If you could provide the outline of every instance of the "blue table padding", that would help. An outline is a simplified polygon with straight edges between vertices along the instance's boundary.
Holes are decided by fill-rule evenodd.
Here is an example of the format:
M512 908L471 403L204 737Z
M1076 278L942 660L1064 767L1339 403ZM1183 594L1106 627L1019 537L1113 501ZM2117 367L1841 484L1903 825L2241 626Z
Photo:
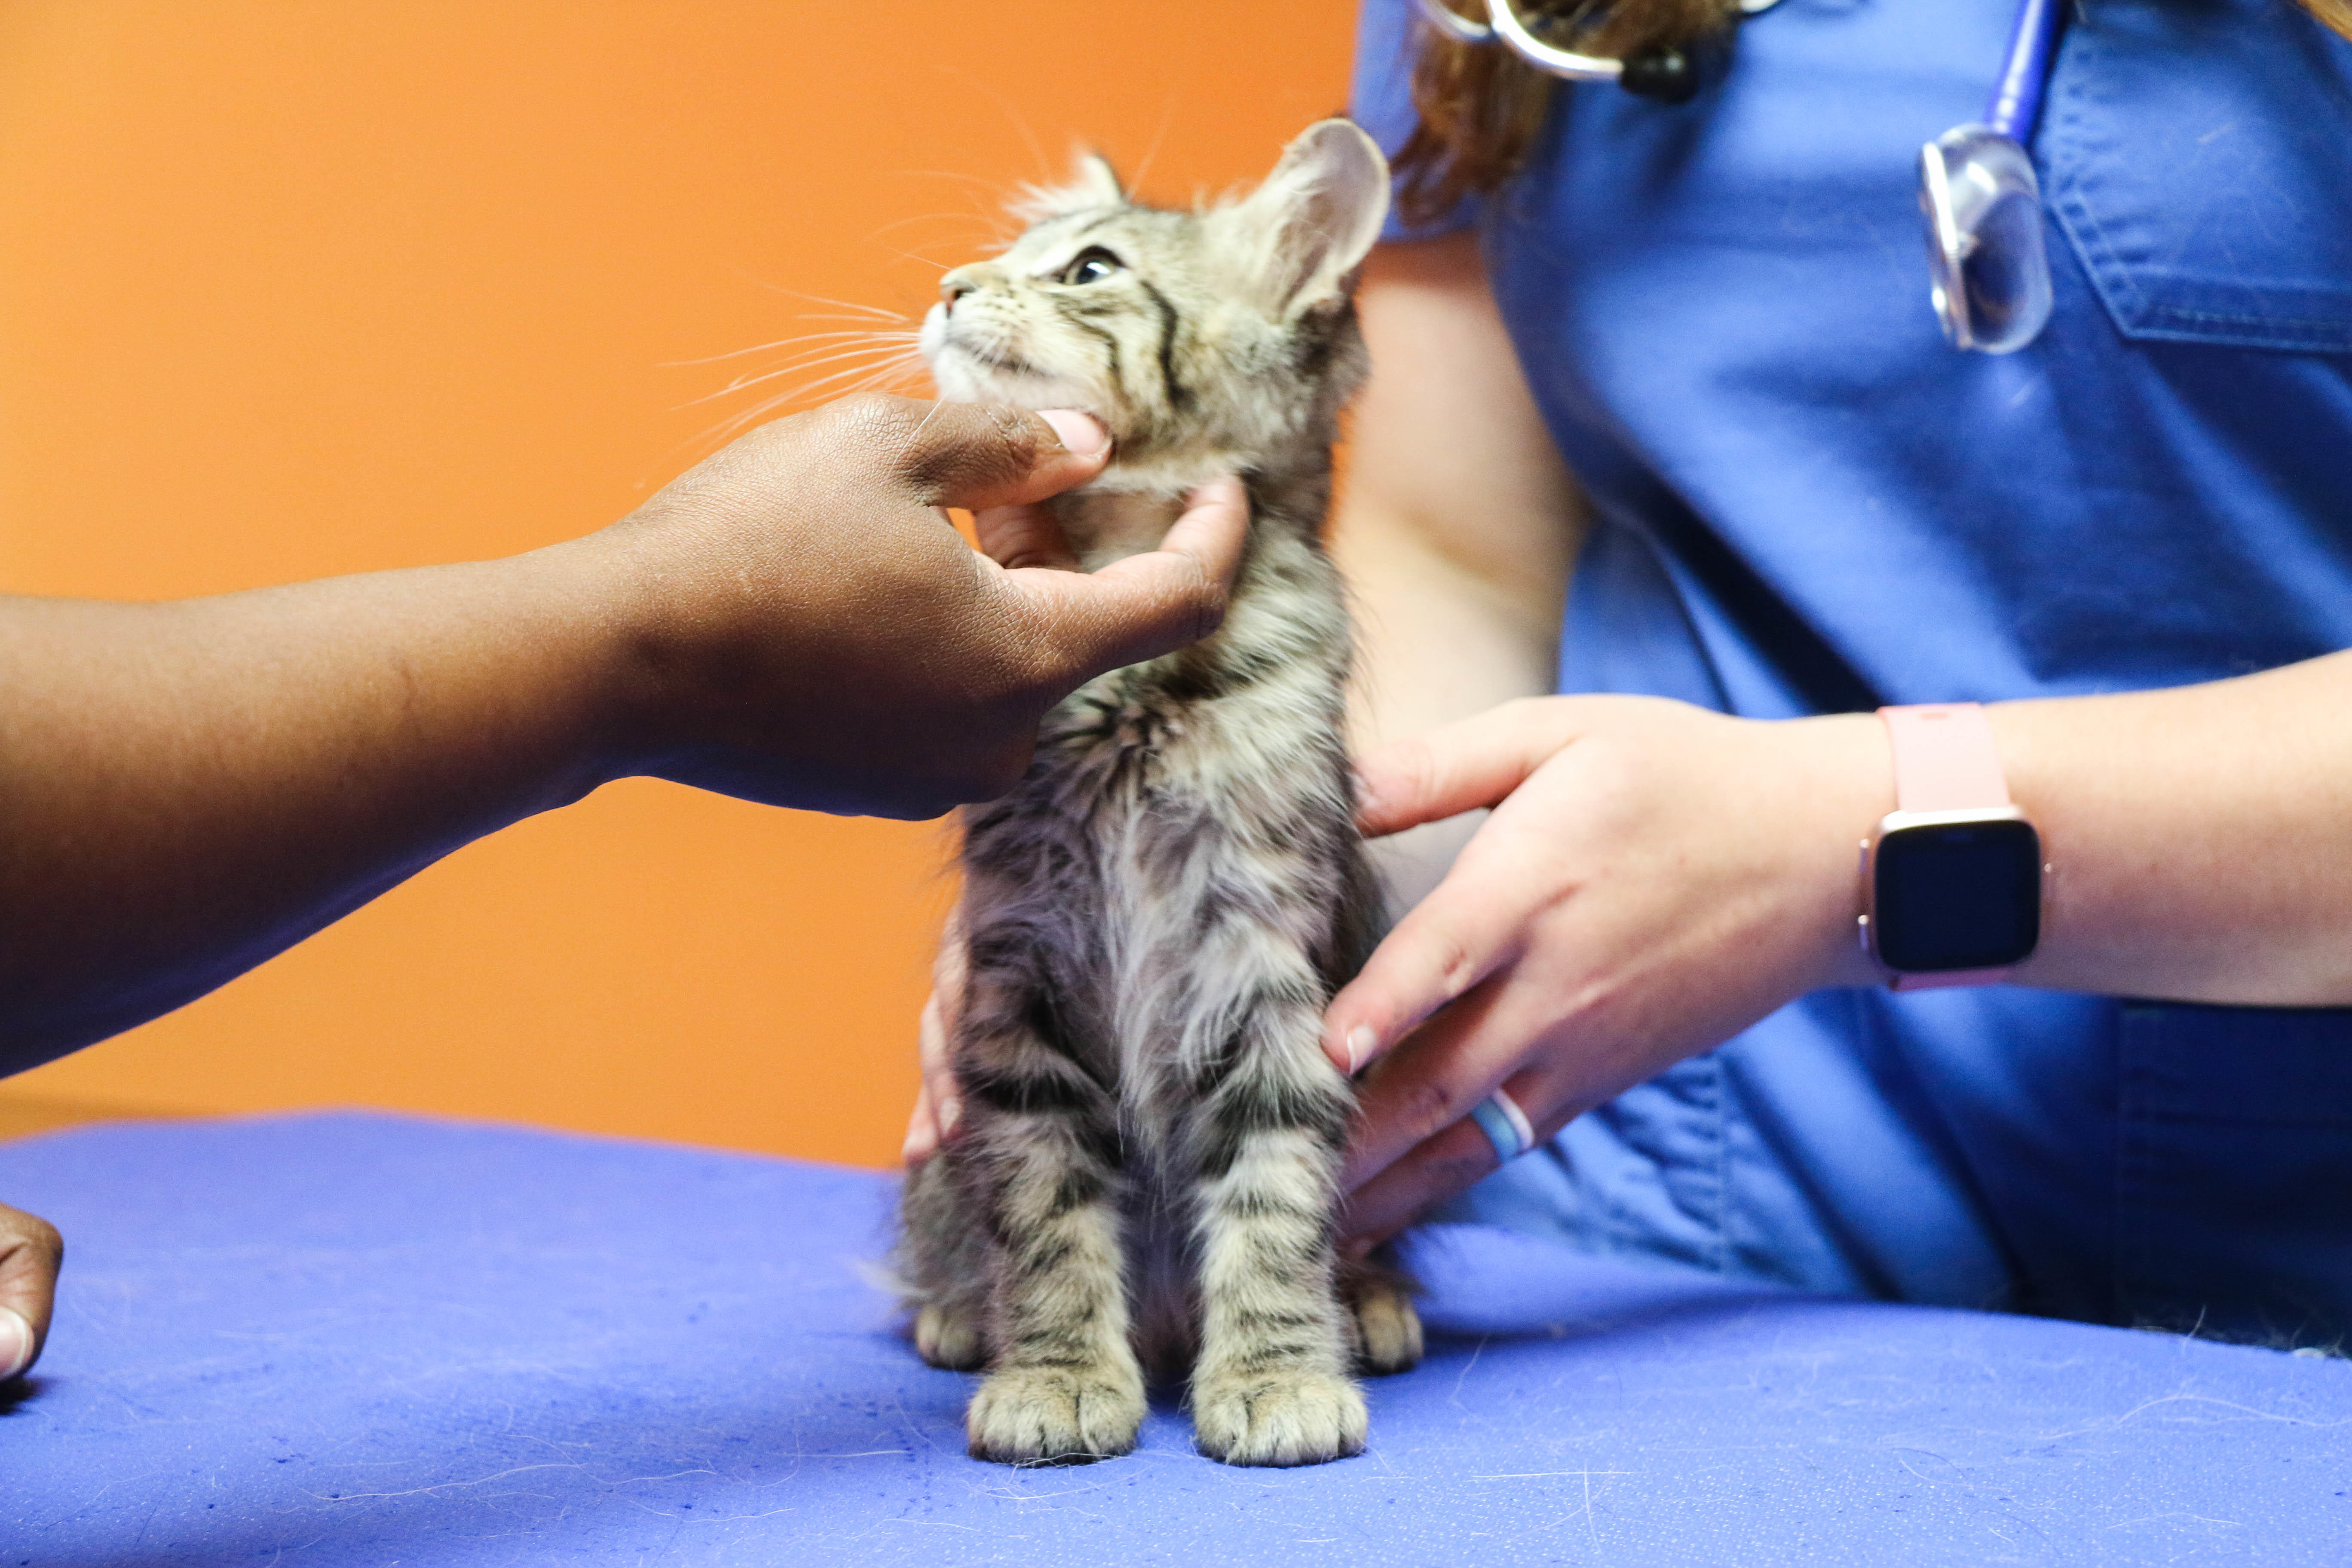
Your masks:
M1446 1230L1425 1244L1433 1352L1419 1372L1371 1384L1372 1448L1357 1460L1291 1472L1228 1469L1194 1455L1181 1411L1162 1403L1135 1456L1087 1468L1022 1472L967 1459L959 1418L972 1380L921 1366L856 1269L882 1239L890 1183L873 1173L693 1150L365 1114L89 1128L0 1146L0 1195L58 1221L72 1245L61 1317L41 1371L0 1418L0 1568L161 1568L167 1564L2343 1564L2352 1560L2352 1363L2026 1319L1823 1300L1582 1259L1497 1232Z

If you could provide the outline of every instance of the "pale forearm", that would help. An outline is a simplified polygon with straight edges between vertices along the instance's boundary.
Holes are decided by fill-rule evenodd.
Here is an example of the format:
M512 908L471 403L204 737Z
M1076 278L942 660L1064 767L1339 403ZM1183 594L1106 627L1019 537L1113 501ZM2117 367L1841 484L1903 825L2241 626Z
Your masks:
M2013 973L2017 984L2085 993L2240 1005L2352 1005L2352 652L2243 678L2154 691L1990 704L1987 710L2012 797L2036 826L2051 867L2041 945ZM1785 724L1790 767L1803 770L1811 837L1822 840L1827 821L1848 826L1858 842L1895 804L1891 754L1883 725L1859 713ZM1822 844L1788 892L1787 911L1817 931L1815 984L1871 984L1885 979L1861 951L1853 919L1861 900L1852 843Z
M1550 687L1569 565L1581 537L1582 504L1533 403L1489 289L1474 237L1462 234L1435 241L1381 246L1368 261L1359 307L1375 374L1354 411L1349 476L1334 527L1334 547L1359 608L1360 672L1354 714L1359 746L1379 744Z
M1556 625L1450 560L1411 529L1359 510L1341 536L1339 558L1350 584L1358 637L1358 668L1350 690L1350 743L1360 752L1463 718L1512 699L1549 691L1557 644ZM1373 853L1393 910L1409 907L1435 885L1480 819L1475 815L1401 834L1377 843Z
M1352 741L1362 751L1551 688L1568 571L1583 530L1580 500L1531 399L1486 279L1474 237L1464 235L1425 243L1381 246L1369 261L1359 304L1375 376L1354 414L1349 476L1335 526L1335 553L1349 582L1358 620L1359 668L1351 696ZM1454 823L1403 835L1379 848L1395 905L1410 904L1441 874L1474 823Z
M2013 794L2038 825L2056 873L2044 945L2019 973L2021 984L2167 999L2270 1005L2352 1005L2352 654L2338 654L2258 675L2163 691L1996 705L1990 714Z
M1359 749L1387 742L1478 711L1516 697L1540 694L1550 689L1559 637L1549 584L1538 595L1495 584L1465 570L1409 528L1357 511L1335 552L1347 575L1356 613L1359 675L1351 696L1351 721Z

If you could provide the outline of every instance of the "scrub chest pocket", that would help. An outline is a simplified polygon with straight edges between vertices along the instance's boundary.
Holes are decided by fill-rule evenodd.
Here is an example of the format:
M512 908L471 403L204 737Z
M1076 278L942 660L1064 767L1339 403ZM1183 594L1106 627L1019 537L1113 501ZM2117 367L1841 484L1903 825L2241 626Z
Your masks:
M2037 143L2050 209L2118 328L2128 337L2330 354L2352 353L2352 47L2287 0L2105 0L2066 35ZM2263 102L2294 103L2294 114L2248 112ZM2200 69L2181 70L2183 55L2199 59Z

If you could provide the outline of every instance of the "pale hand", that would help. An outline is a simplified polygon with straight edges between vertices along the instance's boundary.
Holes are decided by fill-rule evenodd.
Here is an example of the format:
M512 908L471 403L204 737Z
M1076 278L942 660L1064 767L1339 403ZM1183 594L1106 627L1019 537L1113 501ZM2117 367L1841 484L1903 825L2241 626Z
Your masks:
M1499 1086L1523 1108L1539 1137L1685 1057L1707 1050L1807 990L1875 977L1854 944L1858 840L1892 805L1888 753L1877 720L1864 714L1773 722L1733 719L1666 700L1619 696L1522 699L1361 758L1360 824L1373 837L1481 807L1495 808L1438 888L1404 917L1326 1012L1326 1050L1344 1070L1362 1070L1360 1122L1347 1161L1345 1233L1359 1250L1391 1235L1496 1167L1495 1150L1466 1114Z

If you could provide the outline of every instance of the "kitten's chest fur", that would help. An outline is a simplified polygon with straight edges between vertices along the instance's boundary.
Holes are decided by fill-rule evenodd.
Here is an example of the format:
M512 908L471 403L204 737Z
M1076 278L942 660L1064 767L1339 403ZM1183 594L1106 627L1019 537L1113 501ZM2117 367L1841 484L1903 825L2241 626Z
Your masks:
M1165 989L1169 977L1206 957L1198 943L1235 905L1316 952L1326 981L1336 984L1362 955L1333 947L1348 902L1370 891L1361 877L1342 732L1351 642L1342 584L1318 537L1328 492L1328 459L1252 485L1253 532L1222 626L1184 651L1098 677L1047 715L1029 775L1009 798L967 813L967 864L982 878L1004 869L1033 887L1040 878L1095 923L1085 958L1064 972L1070 1002L1085 1006L1088 1026L1067 1039L1093 1068L1125 1081L1143 1051L1180 1061L1207 1045L1190 1032L1219 1002L1212 975L1192 973L1178 998ZM1066 533L1087 570L1157 545L1181 504L1155 496L1111 493L1069 497L1060 506ZM1149 1018L1119 1016L1115 992L1137 984L1165 1010Z
M1148 1363L1180 1370L1193 1349L1196 1292L1186 1263L1190 1173L1199 1166L1206 1104L1231 1086L1236 1052L1268 1050L1249 1027L1276 988L1290 987L1289 1003L1315 1012L1361 962L1376 900L1356 836L1342 731L1350 639L1341 583L1317 537L1328 475L1322 467L1253 488L1254 531L1222 628L1188 650L1098 677L1047 716L1030 773L1010 797L967 812L966 868L982 903L1026 907L1024 930L1046 937L1048 1037L1115 1101L1137 1342ZM1065 524L1088 568L1157 544L1174 507L1149 497L1080 497ZM1312 973L1285 973L1268 950L1307 956Z
M1089 795L1105 825L1122 821L1147 836L1155 822L1200 813L1217 817L1242 839L1253 839L1287 813L1346 805L1332 795L1328 770L1338 760L1351 640L1340 581L1318 539L1325 485L1297 479L1251 487L1255 525L1223 622L1216 633L1182 651L1102 676L1057 706L1040 729L1039 773L1059 773L1063 804L1076 805ZM1087 570L1158 544L1178 504L1154 497L1115 494L1071 498L1062 509L1066 529ZM1181 892L1182 880L1146 875L1139 889L1169 897ZM1055 790L1056 781L1033 775L1026 784Z

